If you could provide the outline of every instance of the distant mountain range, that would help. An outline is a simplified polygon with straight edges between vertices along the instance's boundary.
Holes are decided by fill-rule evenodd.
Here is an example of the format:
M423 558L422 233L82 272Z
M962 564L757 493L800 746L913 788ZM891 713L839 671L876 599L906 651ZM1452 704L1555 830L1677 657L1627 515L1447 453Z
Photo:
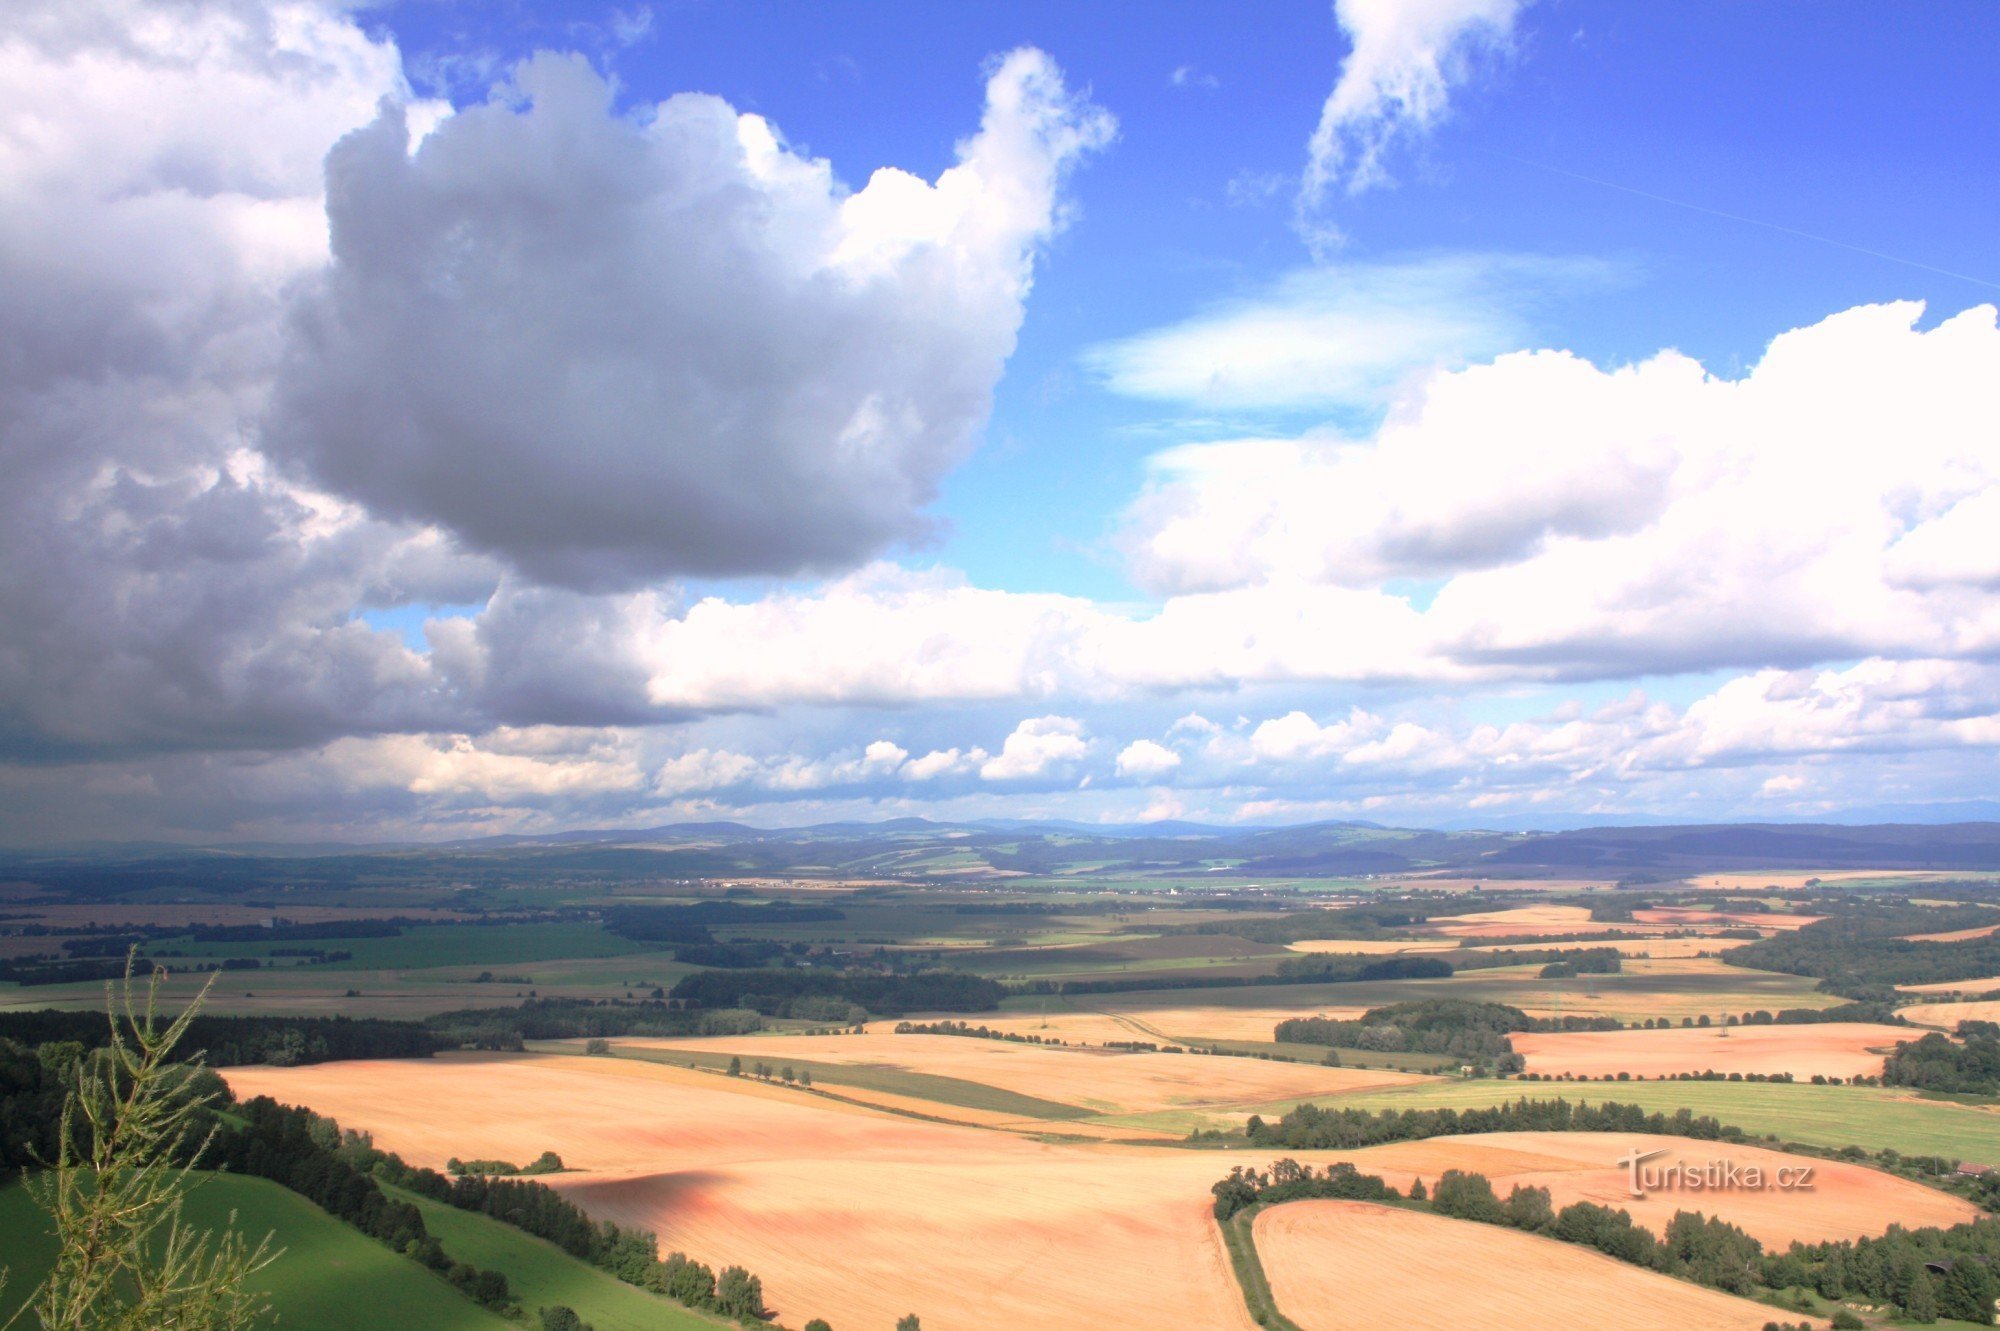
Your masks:
M2000 821L1940 823L1886 822L1866 825L1766 823L1592 827L1552 831L1400 829L1359 822L1326 822L1287 827L1222 827L1180 822L1108 827L1061 821L944 823L907 819L772 829L727 822L581 831L402 846L111 846L9 855L0 860L0 878L111 893L283 882L329 886L386 876L494 882L556 877L588 881L766 876L976 880L998 875L1188 879L1216 882L1439 872L1498 880L1541 877L1649 881L1729 869L1861 869L2000 871Z

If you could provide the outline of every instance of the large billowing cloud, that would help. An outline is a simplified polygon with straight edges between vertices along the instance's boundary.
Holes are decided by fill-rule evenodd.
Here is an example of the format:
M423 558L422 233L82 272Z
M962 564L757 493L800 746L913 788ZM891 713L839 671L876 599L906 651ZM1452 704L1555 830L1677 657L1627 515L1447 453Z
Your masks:
M182 747L315 743L337 733L445 722L453 708L430 688L425 666L397 640L351 623L356 605L405 598L462 599L492 577L427 533L386 523L271 476L253 441L283 335L281 309L294 280L326 259L319 158L384 96L405 95L394 48L367 38L349 19L312 6L65 1L0 9L0 370L0 753L33 759Z
M0 754L35 763L191 748L277 750L353 735L551 722L581 726L676 716L646 695L645 627L678 603L669 586L603 598L545 584L629 582L662 569L731 570L841 564L923 528L921 510L941 474L969 448L1020 320L1037 249L1063 221L1062 175L1111 132L1108 117L1070 96L1046 56L1016 51L989 70L985 119L934 183L887 168L850 193L824 163L793 154L764 122L701 96L614 114L605 81L572 58L532 60L492 102L459 114L412 98L393 43L367 35L342 6L245 0L81 0L0 10L0 569ZM487 605L479 620L434 623L427 655L359 616L422 604Z
M1468 668L1515 666L1582 674L1783 664L1868 655L1982 655L2000 648L2000 609L1991 597L2000 555L1981 518L1999 495L2000 343L1993 306L1976 307L1920 331L1918 305L1862 307L1780 337L1744 378L1724 380L1674 352L1610 371L1560 352L1523 353L1433 380L1366 439L1254 440L1179 448L1156 459L1154 484L1131 512L1126 537L1136 577L1161 591L1230 597L1246 589L1293 584L1377 590L1397 579L1431 580L1436 598L1420 618L1426 653Z
M888 168L850 194L825 162L794 153L768 123L709 96L686 94L628 114L613 113L611 85L578 57L538 56L488 103L456 114L412 150L404 114L394 107L338 145L327 162L334 261L321 289L304 304L270 428L269 446L380 515L434 523L542 581L599 589L679 574L789 573L849 565L929 529L923 512L944 476L970 449L1021 321L1035 251L1061 221L1058 185L1081 154L1109 139L1109 117L1072 96L1047 56L1023 49L992 69L983 124L936 183Z

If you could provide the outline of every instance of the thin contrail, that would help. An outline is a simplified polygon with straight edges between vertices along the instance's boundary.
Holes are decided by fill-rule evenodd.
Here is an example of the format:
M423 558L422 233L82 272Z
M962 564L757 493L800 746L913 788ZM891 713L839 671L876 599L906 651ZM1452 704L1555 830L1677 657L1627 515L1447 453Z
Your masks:
M1509 153L1488 149L1491 155L1555 174L1691 211L1738 222L1844 249L1881 260L1914 268L1995 290L2000 290L2000 283L1994 282L1777 223L1696 204L1524 158Z

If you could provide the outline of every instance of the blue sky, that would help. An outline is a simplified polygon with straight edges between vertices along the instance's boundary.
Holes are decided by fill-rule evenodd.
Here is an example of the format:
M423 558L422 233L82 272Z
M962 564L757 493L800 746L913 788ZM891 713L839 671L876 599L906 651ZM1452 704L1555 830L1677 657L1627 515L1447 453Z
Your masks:
M2000 207L2000 136L1982 91L2000 71L2000 11L1974 3L1929 7L1921 18L1866 4L1637 6L1546 2L1524 8L1510 52L1483 57L1441 124L1395 156L1393 185L1339 200L1331 212L1348 242L1330 257L1334 267L1435 252L1477 251L1597 259L1617 272L1598 286L1518 312L1527 338L1613 364L1677 347L1720 373L1741 373L1775 334L1860 303L1915 298L1942 312L1992 299L2000 284L1988 221ZM1346 45L1327 5L1167 5L1143 15L1119 5L711 4L478 6L408 3L369 12L417 70L477 52L499 67L545 46L584 46L617 76L627 105L703 90L764 116L855 185L881 163L931 175L949 164L985 61L1020 44L1040 46L1119 119L1119 138L1076 183L1076 218L1037 273L1035 294L982 449L952 477L937 511L951 526L936 555L985 583L1113 598L1133 594L1115 562L1100 555L1106 517L1137 488L1145 455L1178 421L1107 391L1079 362L1088 348L1184 318L1314 263L1291 218L1303 146ZM485 98L484 78L434 82L460 101Z
M24 651L0 656L0 771L22 810L0 835L413 835L725 816L771 821L920 814L1444 821L1947 815L1993 795L2000 742L2000 439L1995 433L2000 11L1993 7L1448 0L1281 5L334 4L196 0L151 32L91 0L59 23L0 25L0 125L58 127L14 137L0 263L22 291L6 334L51 352L0 372L0 455L40 577L0 588Z

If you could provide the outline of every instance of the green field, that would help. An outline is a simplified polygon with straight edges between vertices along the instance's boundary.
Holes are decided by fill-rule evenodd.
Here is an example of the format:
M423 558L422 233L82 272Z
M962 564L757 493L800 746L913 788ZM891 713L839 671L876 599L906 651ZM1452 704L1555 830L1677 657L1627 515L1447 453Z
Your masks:
M186 939L161 940L160 948L199 958L268 957L273 948L312 948L353 953L352 959L313 970L423 969L453 966L517 966L538 961L624 956L656 949L627 940L589 923L506 923L502 924L408 926L396 937L230 943L204 943ZM287 965L291 959L276 958Z
M515 1297L529 1313L548 1305L568 1305L598 1331L707 1331L729 1324L693 1311L663 1297L636 1288L574 1258L553 1245L493 1219L394 1188L385 1190L421 1209L426 1226L455 1259L505 1272Z
M1737 968L1698 972L1670 969L1672 963L1633 962L1621 973L1543 981L1536 966L1509 966L1461 971L1448 978L1284 985L1253 985L1069 995L1069 1003L1145 1019L1147 1008L1190 1008L1285 1007L1305 1015L1328 1008L1370 1007L1424 999L1449 998L1502 1003L1543 1011L1610 1016L1627 1021L1704 1014L1716 1016L1763 1009L1827 1007L1842 1000L1816 990L1814 978ZM1021 994L1002 1000L1004 1011L1039 1011L1045 996Z
M387 1325L437 1331L506 1331L516 1325L477 1306L431 1272L369 1239L279 1185L262 1179L207 1174L189 1199L185 1214L196 1227L219 1228L228 1224L231 1210L237 1212L237 1227L254 1238L270 1232L284 1252L254 1283L269 1295L283 1331L350 1331ZM54 1261L55 1243L26 1189L17 1182L0 1190L0 1264L12 1268L0 1306L10 1315ZM385 1311L393 1314L393 1323L384 1323Z
M1971 1162L2000 1165L2000 1109L1910 1098L1909 1093L1886 1088L1776 1083L1651 1081L1605 1084L1526 1082L1515 1080L1449 1080L1316 1100L1324 1107L1348 1107L1372 1110L1487 1106L1523 1097L1591 1102L1616 1101L1667 1113L1683 1107L1757 1134L1828 1147L1893 1148L1906 1154L1935 1154ZM1289 1106L1277 1104L1262 1111L1267 1118Z
M1028 1096L967 1080L882 1066L818 1062L790 1058L767 1060L776 1068L789 1065L796 1072L809 1072L816 1086L842 1086L927 1100L938 1104L1051 1121L1067 1121L1093 1117L1091 1109ZM727 1068L732 1055L679 1049L637 1048L613 1044L618 1056L662 1063L720 1069ZM573 1045L533 1045L554 1052L575 1053ZM755 1065L758 1056L745 1056L745 1066Z

